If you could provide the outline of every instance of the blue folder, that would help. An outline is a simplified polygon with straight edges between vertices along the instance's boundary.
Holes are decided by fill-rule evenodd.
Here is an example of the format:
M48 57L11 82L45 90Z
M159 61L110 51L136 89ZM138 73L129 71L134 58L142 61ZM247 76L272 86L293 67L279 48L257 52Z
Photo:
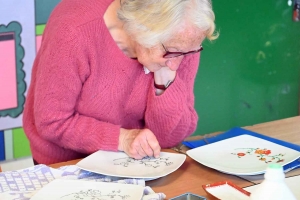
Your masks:
M204 138L204 139L192 141L184 141L183 144L191 149L194 148L202 146L219 141L237 136L245 134L253 136L270 141L271 142L287 147L293 149L297 151L300 151L300 146L295 144L284 141L267 136L251 131L238 127L234 127L236 128L231 129L228 131L218 135ZM298 168L300 167L300 158L296 160L283 166L285 172L287 172L293 169Z
M5 146L4 141L4 131L0 131L0 161L5 160L5 147L4 144Z

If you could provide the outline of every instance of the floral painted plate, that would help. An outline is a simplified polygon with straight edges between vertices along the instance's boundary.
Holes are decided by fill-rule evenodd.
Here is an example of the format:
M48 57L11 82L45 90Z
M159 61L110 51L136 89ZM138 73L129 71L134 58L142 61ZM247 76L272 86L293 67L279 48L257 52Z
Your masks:
M139 185L127 184L116 183L98 182L91 181L73 180L56 179L46 185L33 196L30 200L91 200L108 200L131 199L142 199L144 189L145 188Z
M154 158L146 157L140 160L138 160L128 157L128 155L123 152L118 152L104 151L100 150L83 159L76 164L81 169L92 172L110 176L128 178L132 178L145 179L145 181L156 179L167 175L173 172L179 168L184 162L187 155L175 153L161 152L159 158Z
M264 173L269 163L277 163L283 166L299 158L300 156L300 152L294 150L263 139L248 135L239 135L241 136L234 137L210 144L192 149L187 151L187 155L198 162L206 166L220 171L225 173L237 175L255 175Z

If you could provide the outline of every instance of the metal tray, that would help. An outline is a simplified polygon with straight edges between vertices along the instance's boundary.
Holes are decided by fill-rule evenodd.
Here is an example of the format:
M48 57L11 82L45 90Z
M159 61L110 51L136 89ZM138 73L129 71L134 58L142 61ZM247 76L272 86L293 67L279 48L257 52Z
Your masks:
M186 193L181 195L180 195L176 197L169 199L172 200L205 200L207 199L201 196L196 195L191 193Z

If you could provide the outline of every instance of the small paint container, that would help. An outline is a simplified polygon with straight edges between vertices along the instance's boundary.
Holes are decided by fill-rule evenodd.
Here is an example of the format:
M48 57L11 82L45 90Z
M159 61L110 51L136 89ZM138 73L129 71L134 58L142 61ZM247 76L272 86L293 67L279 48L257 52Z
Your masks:
M176 197L169 199L172 200L205 200L207 199L201 196L196 195L191 193L186 193L181 195L180 195Z

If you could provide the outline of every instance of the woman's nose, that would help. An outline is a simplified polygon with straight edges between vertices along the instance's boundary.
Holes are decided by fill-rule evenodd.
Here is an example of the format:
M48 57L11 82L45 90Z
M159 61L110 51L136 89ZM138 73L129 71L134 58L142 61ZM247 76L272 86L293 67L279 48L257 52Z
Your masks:
M165 65L171 69L171 70L176 71L178 69L181 62L183 58L183 56L177 56L179 57L169 58L165 63Z

